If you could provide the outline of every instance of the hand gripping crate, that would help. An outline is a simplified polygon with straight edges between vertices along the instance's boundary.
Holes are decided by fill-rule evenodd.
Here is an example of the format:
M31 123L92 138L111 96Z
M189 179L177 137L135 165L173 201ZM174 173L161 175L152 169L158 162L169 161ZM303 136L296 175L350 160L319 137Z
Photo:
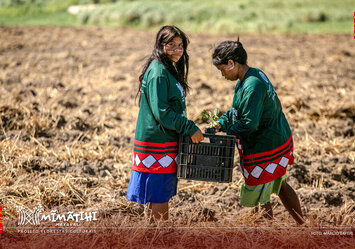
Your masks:
M235 142L235 136L222 135L203 134L205 138L209 138L210 142L203 141L197 144L193 144L189 136L180 135L179 145L177 177L179 178L195 180L221 182L231 182L234 162Z

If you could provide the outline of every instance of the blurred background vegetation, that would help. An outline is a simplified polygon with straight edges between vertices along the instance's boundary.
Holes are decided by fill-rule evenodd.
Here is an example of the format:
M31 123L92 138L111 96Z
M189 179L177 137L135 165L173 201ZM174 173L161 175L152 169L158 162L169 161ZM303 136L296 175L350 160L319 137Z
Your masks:
M348 33L353 33L355 4L354 0L286 0L282 1L276 0L226 0L222 1L216 0L176 0L172 1L168 0L0 0L0 26L29 26L34 25L57 26L123 26L144 29L154 29L164 24L174 24L187 31L196 32L225 33ZM95 4L95 8L81 11L76 15L68 13L67 8L72 5L83 5L86 4Z

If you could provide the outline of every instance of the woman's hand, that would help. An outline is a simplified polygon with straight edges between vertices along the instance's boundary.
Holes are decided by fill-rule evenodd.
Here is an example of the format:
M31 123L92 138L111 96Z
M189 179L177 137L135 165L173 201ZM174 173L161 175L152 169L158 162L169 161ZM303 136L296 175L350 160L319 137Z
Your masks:
M204 140L204 137L200 129L198 129L191 137L192 142L194 143L198 143L203 140Z
M221 126L219 122L216 123L218 124L214 127L217 133L218 132L219 132L221 128Z

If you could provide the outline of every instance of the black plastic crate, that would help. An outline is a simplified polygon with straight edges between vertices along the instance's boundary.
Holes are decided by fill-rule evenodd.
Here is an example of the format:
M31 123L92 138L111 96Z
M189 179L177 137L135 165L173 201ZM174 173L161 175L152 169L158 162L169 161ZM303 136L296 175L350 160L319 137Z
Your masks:
M204 181L227 182L231 182L234 162L235 142L235 136L222 135L203 134L205 138L209 138L209 142L203 141L197 144L192 143L190 136L180 136L179 144L177 177L179 178Z

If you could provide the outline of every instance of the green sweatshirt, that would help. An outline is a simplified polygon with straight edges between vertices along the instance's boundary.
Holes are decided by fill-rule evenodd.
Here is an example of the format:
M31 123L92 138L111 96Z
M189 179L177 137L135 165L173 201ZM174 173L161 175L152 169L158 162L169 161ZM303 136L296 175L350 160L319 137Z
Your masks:
M243 82L238 80L235 90L233 101L232 108L222 115L219 121L221 125L221 130L230 135L235 135L238 140L238 147L241 158L241 164L244 176L249 176L253 171L254 178L259 179L254 182L246 178L246 183L250 185L255 185L271 181L270 179L281 176L285 173L287 165L284 166L284 172L279 171L275 164L283 164L287 161L283 157L287 158L288 165L293 163L293 145L290 127L282 111L281 105L277 95L271 83L263 72L256 68L250 68L244 78ZM264 174L266 177L262 177L263 170L271 164L272 166L271 175ZM255 166L261 167L254 170Z
M137 122L135 136L133 169L141 172L164 173L169 173L176 172L176 159L179 134L185 134L192 136L198 129L194 122L187 119L184 90L180 84L166 68L157 61L152 61L143 78L142 84L140 106Z

